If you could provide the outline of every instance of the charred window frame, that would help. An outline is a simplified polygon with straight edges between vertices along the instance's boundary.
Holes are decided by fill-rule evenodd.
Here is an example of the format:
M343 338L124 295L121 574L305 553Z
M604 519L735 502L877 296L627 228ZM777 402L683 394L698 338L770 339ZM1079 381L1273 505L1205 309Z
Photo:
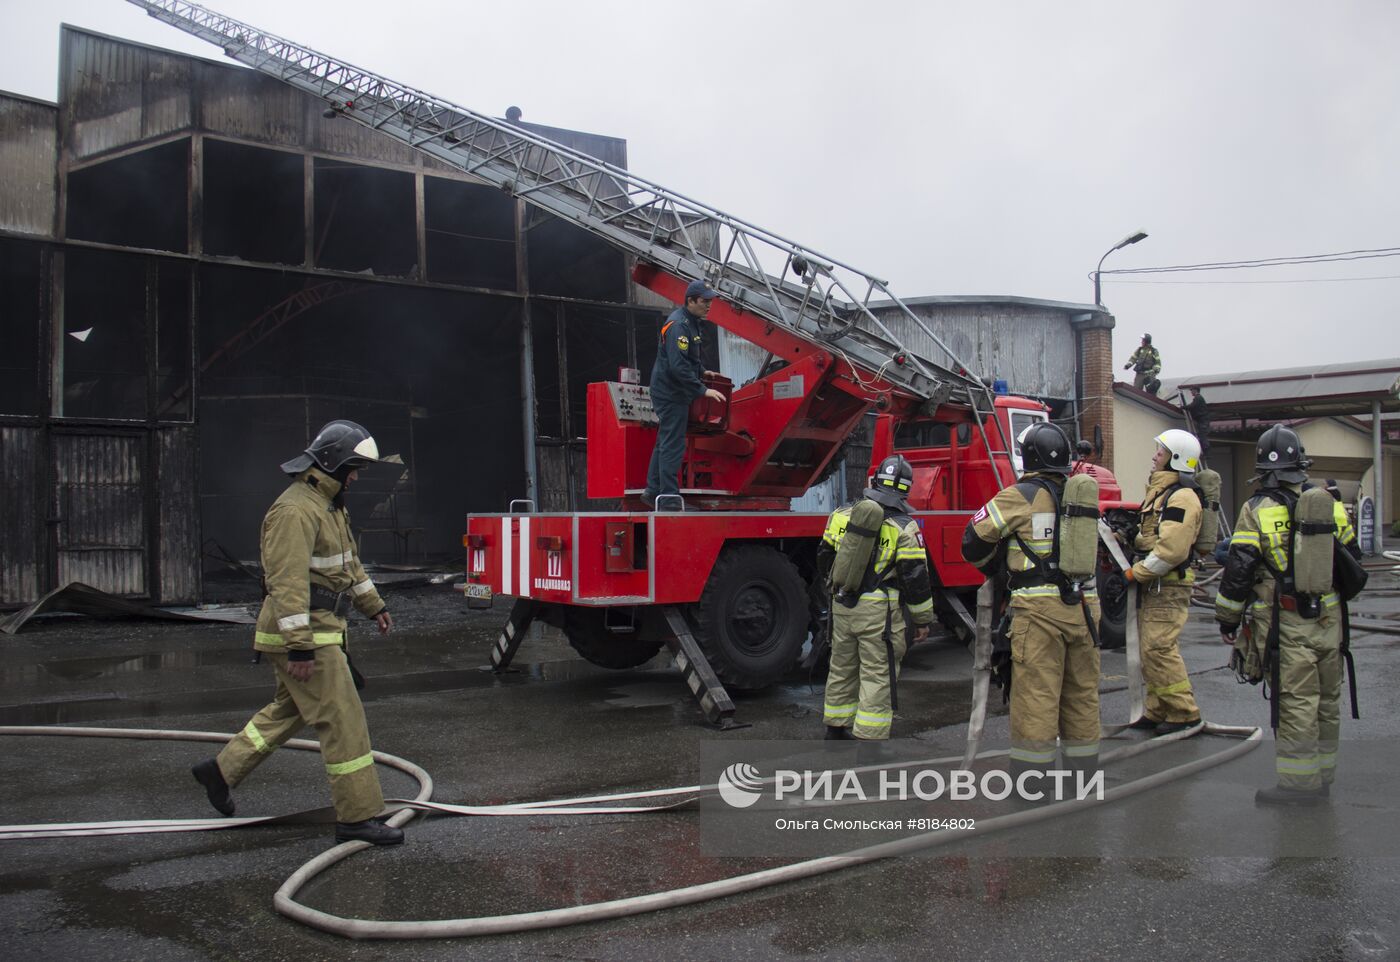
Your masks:
M188 247L190 140L186 138L152 147L68 171L66 178L66 237L133 248L186 252Z
M627 276L625 255L617 248L586 230L551 214L530 207L527 215L524 239L528 246L529 289L531 293L593 300L621 302L626 300L629 281Z
M515 200L495 188L438 177L424 176L424 220L426 236L427 279L433 282L514 291L517 287Z
M417 206L414 174L319 157L314 159L314 193L315 267L381 276L417 276L421 273L417 260Z
M40 245L16 240L0 239L0 343L5 346L0 352L0 415L40 416L43 395L41 389L44 352L40 350L43 306L43 249Z
M61 369L61 394L55 398L55 417L134 421L190 419L191 327L191 271L188 262L70 247L64 254L62 314L55 328L55 362Z
M304 154L263 148L206 137L203 142L203 203L202 244L204 253L266 263L302 264L305 254Z

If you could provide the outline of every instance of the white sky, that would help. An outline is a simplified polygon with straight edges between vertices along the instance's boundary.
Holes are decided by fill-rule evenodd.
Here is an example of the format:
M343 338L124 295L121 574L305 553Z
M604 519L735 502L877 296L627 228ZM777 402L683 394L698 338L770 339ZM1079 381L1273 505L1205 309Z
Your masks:
M527 121L625 137L633 171L889 280L897 295L1003 294L1091 302L1090 272L1106 249L1137 228L1150 238L1110 256L1104 269L1400 247L1400 3L1365 2L1073 0L865 0L711 0L702 4L664 0L503 0L489 5L431 0L210 0L218 11L490 115L519 104ZM1129 284L1104 280L1104 301L1118 319L1114 350L1120 366L1146 330L1164 354L1164 377L1398 356L1400 279L1302 283ZM155 21L124 0L1 0L0 89L55 100L59 22L219 60L220 50ZM1399 257L1337 265L1144 278L1158 280L1261 281L1400 275Z

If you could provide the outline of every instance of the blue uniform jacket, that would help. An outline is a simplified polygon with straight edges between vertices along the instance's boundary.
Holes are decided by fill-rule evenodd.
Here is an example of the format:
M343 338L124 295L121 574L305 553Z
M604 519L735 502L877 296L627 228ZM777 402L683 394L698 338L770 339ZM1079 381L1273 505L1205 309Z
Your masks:
M661 330L660 341L650 383L651 397L665 400L688 403L704 394L703 371L701 321L682 308L678 308L670 314Z

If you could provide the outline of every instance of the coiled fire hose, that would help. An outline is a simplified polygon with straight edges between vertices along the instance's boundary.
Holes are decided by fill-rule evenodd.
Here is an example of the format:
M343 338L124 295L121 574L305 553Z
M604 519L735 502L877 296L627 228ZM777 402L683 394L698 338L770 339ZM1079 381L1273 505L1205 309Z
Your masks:
M832 872L965 839L957 833L935 831L784 866L647 895L527 913L441 920L397 921L351 919L316 910L295 900L298 892L317 876L371 844L363 842L340 843L297 868L274 894L274 906L281 914L316 929L349 938L400 939L464 937L517 932L618 918L703 902ZM455 805L430 801L433 789L432 777L420 766L397 756L374 750L373 761L412 776L420 787L413 799L388 799L389 823L400 828L421 811L456 816L537 816L641 814L680 810L716 793L714 784L491 806ZM1101 797L1067 800L978 821L978 834L1025 826L1148 791L1245 754L1260 745L1263 731L1253 726L1223 726L1203 722L1180 732L1128 745L1104 753L1100 763L1108 765L1202 733L1242 739L1226 749L1105 790ZM332 821L333 811L324 808L278 816L18 825L0 825L0 840L222 830L262 825ZM991 657L991 592L985 585L979 596L973 670L973 702L966 751L961 755L857 768L856 772L960 763L965 770L973 761L1007 756L1007 750L978 751L985 720ZM195 731L45 726L0 726L0 736L102 737L225 743L231 734ZM1130 583L1125 622L1131 721L1142 715L1143 700L1134 588ZM292 738L283 747L319 752L318 742ZM1107 549L1124 565L1113 534L1101 531ZM1104 736L1111 737L1129 726L1104 727Z
M311 908L295 900L298 892L317 875L370 845L361 841L339 844L300 866L273 895L276 911L313 928L345 937L398 939L460 937L517 932L617 918L702 902L866 864L881 859L946 845L963 838L956 833L931 832L831 856L647 895L529 913L443 920L397 921L350 919ZM415 799L390 801L401 808L388 821L400 827L422 809L448 814L506 816L637 813L674 810L715 791L706 785L495 806L459 806L431 803L432 779L421 767L395 756L375 751L375 761L411 775L420 783ZM1203 732L1243 738L1225 750L1106 790L1102 797L1063 801L978 822L978 833L1020 827L1147 791L1242 755L1259 745L1263 733L1257 728L1221 726L1204 723L1178 733L1128 745L1104 754L1102 764L1111 764ZM62 836L226 829L256 824L281 824L324 817L324 810L270 818L233 818L57 825L0 825L0 839L33 839ZM0 736L107 737L225 742L231 734L187 731L24 726L0 728ZM956 763L960 756L903 763L899 767ZM678 801L654 805L598 804L679 797ZM298 750L318 750L317 743L295 738L285 745ZM979 753L981 759L1004 756L1005 750Z

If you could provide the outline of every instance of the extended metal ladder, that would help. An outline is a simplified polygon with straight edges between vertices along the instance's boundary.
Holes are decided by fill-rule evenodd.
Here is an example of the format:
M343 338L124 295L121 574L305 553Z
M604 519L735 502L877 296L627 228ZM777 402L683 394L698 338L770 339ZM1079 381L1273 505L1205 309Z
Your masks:
M974 405L985 413L993 408L990 387L875 276L503 120L491 118L372 73L184 0L128 0L155 18L221 47L227 56L328 103L327 112L361 123L579 226L650 263L687 280L705 279L727 300L799 336L843 352L849 362L920 398ZM945 356L941 362L907 349L870 308L875 301L888 301Z

